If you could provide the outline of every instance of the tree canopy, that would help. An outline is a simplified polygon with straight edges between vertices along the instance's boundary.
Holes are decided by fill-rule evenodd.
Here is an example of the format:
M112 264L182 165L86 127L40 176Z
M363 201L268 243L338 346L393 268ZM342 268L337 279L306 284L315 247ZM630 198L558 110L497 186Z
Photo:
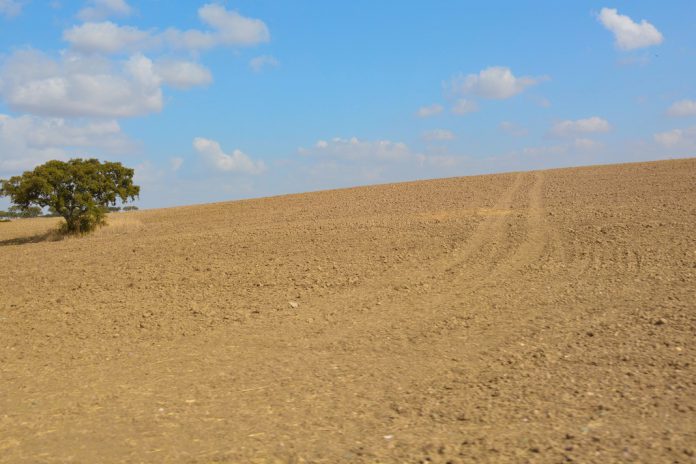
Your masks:
M0 196L8 196L15 205L22 210L29 210L32 206L47 207L65 219L64 230L69 233L85 233L91 231L104 222L104 218L109 206L114 206L118 200L124 203L139 196L140 187L133 184L134 170L126 167L117 162L101 162L96 159L81 159L77 158L66 162L54 160L37 167L32 171L25 172L20 176L14 176L7 180L0 180Z

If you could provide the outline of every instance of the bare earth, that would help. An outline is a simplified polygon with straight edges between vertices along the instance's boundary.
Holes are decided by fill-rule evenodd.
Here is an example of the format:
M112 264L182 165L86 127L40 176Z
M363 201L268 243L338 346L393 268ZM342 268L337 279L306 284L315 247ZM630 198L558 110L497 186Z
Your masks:
M696 462L696 159L682 160L446 179L112 215L110 225L87 238L50 241L41 235L57 223L46 218L0 224L0 462L362 463L563 462Z

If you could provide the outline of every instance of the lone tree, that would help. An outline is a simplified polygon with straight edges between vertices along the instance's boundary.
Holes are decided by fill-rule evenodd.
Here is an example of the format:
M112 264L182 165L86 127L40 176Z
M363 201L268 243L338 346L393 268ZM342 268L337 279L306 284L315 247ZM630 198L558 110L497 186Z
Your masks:
M0 196L8 196L15 205L24 211L35 205L41 207L48 207L66 220L63 229L66 233L75 234L88 233L104 223L104 218L109 206L115 205L118 198L124 203L139 196L140 187L133 184L134 170L115 162L101 162L96 159L83 160L78 158L66 162L53 160L8 180L0 180Z

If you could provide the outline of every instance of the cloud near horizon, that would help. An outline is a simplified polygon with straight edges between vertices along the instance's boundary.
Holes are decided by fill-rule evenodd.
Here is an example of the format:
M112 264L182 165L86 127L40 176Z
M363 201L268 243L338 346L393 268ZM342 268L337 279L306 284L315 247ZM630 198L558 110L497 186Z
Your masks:
M217 170L227 172L233 172L249 174L262 174L266 169L266 164L262 161L254 161L247 155L237 148L230 154L225 153L218 142L210 139L200 137L196 137L193 142L194 149L204 158L206 162Z
M572 120L565 120L558 122L551 128L550 133L553 135L561 137L570 137L584 134L599 133L604 133L611 130L611 126L607 120L597 116L584 119Z
M512 136L517 137L523 137L528 135L529 133L528 129L517 124L513 123L509 121L502 121L499 125L499 129L504 132Z
M54 159L64 160L87 149L112 154L131 151L135 144L122 131L117 121L113 120L91 121L71 121L61 118L44 118L26 115L16 117L0 114L0 173L15 173L32 168L38 164Z
M667 111L668 116L681 117L696 116L696 100L691 100L685 99L673 103Z
M337 137L329 140L318 140L312 149L306 149L302 148L298 149L299 153L305 155L314 155L320 157L328 157L351 160L362 159L392 160L390 161L403 160L412 157L413 154L405 143L401 142L395 142L388 140L379 140L373 141L365 140L361 140L355 137L348 139Z
M433 129L423 133L423 139L427 141L447 141L456 139L454 133L448 130L444 129Z
M417 115L421 118L426 118L434 116L438 114L442 113L443 109L444 109L442 105L438 104L432 104L432 105L420 107L417 112Z
M676 148L689 149L689 150L696 149L696 126L692 126L684 129L675 129L668 131L658 133L653 136L654 140L663 147L672 149Z

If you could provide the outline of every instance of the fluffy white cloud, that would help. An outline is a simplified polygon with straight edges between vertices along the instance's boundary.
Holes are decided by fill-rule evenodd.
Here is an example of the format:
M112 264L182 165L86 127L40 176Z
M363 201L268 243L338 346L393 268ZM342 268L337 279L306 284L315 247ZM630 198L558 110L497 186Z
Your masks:
M90 22L67 29L63 33L63 39L71 44L74 49L82 52L93 53L103 53L136 52L151 48L157 43L156 38L152 36L150 32L129 26L120 26L109 21L102 22Z
M608 132L611 128L610 124L605 119L595 116L590 118L575 120L566 120L558 122L552 127L551 132L554 135L564 137L593 133L601 133Z
M451 131L443 129L433 129L435 130L426 131L423 135L423 139L427 141L444 141L451 140L455 139L455 135Z
M640 23L636 23L628 16L619 14L616 9L608 8L603 8L600 12L598 18L605 28L614 33L616 46L620 49L625 50L629 50L657 45L663 42L663 36L652 24L643 19Z
M251 174L259 174L266 170L265 162L261 161L254 161L241 151L236 149L230 154L225 154L219 143L213 140L198 137L193 140L193 145L195 149L210 165L219 170L229 172L237 172Z
M429 106L425 106L418 109L417 114L419 117L424 118L430 117L439 114L443 111L443 107L438 104L434 104Z
M453 114L462 115L478 111L478 106L476 102L467 99L461 98L456 101L451 110Z
M91 0L88 7L83 8L78 12L77 16L84 21L99 21L111 16L124 17L129 16L134 10L123 0Z
M516 124L508 121L502 121L499 125L499 129L506 133L515 137L522 137L528 135L528 131L527 129Z
M161 85L162 79L155 71L153 61L142 55L134 55L127 60L117 64L101 58L67 54L57 61L38 51L29 50L13 53L0 70L0 96L14 110L38 115L64 117L108 117L115 118L139 115L161 111L163 103Z
M8 17L13 17L19 15L21 11L23 6L22 2L15 0L0 0L0 15Z
M247 18L234 11L226 10L223 6L215 4L207 4L198 9L199 20L211 28L210 30L200 30L196 29L182 30L170 27L164 31L144 30L129 26L119 26L109 21L97 22L89 22L67 29L63 34L63 39L71 44L73 48L84 52L115 53L142 51L164 47L194 51L198 51L218 46L249 46L270 41L270 33L265 23L259 19Z
M132 151L134 144L122 132L118 123L112 120L100 121L70 121L60 118L43 118L27 115L16 117L0 114L0 173L16 173L33 167L51 159L65 159L77 155L86 150L99 152L118 153ZM92 152L88 156L95 156Z
M352 160L363 159L392 160L401 160L409 158L413 155L407 145L401 142L394 142L387 140L368 141L359 139L355 137L347 139L337 137L330 140L320 140L316 142L313 150L300 149L300 152L306 154L313 154L317 156Z
M455 76L449 83L449 90L454 95L475 95L483 98L494 99L507 99L522 92L527 88L548 79L546 76L536 77L532 77L528 76L516 77L508 67L490 67L481 71L477 74L472 74Z
M174 87L181 89L186 89L195 86L206 85L212 82L212 75L208 69L194 62L184 61L165 60L160 62L155 63L155 73L162 78L163 82Z
M278 60L274 57L269 55L263 55L254 58L250 60L249 65L251 69L255 72L261 72L264 68L269 67L276 67L280 64Z
M677 117L692 116L696 116L696 101L692 100L682 100L674 103L667 111L668 115Z
M257 19L247 18L234 11L228 11L222 5L214 4L206 4L197 11L201 21L210 26L215 30L214 35L217 43L227 45L252 45L270 41L270 35L267 27L263 21Z
M657 143L667 148L681 148L692 149L696 148L696 126L683 129L675 129L668 131L655 134L654 139Z

